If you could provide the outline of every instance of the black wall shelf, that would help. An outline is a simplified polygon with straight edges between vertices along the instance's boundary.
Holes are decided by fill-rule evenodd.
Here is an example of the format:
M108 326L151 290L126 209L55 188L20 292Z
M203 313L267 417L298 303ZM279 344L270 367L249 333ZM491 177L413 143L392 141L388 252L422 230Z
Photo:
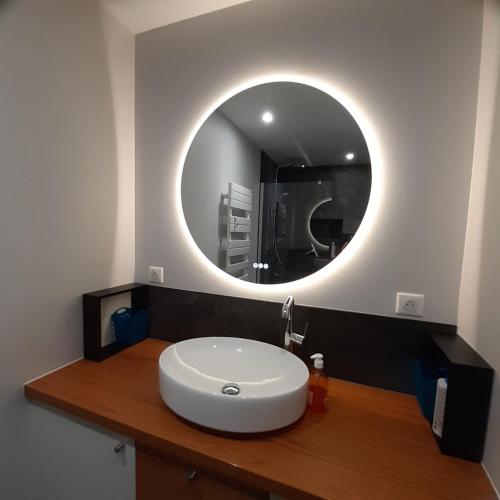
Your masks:
M445 454L477 462L482 460L486 436L494 373L492 367L458 335L452 335L434 332L429 334L429 342L427 348L427 359L439 365L448 369L448 383L442 437L435 436L440 449Z
M115 341L111 344L105 346L101 346L101 301L106 298L124 293L131 292L131 309L146 310L148 305L148 285L137 283L131 283L129 284L115 287L84 294L83 299L84 348L84 354L85 358L97 361L101 361L128 347Z

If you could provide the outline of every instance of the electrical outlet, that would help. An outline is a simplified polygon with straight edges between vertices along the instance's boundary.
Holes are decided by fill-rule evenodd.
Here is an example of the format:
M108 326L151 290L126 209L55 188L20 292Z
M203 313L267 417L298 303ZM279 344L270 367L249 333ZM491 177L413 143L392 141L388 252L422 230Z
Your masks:
M162 283L164 282L163 273L163 267L158 267L150 266L148 269L148 276L149 282L156 283Z
M396 313L398 314L412 316L423 316L424 306L424 295L420 294L405 293L399 292L397 293L396 308Z

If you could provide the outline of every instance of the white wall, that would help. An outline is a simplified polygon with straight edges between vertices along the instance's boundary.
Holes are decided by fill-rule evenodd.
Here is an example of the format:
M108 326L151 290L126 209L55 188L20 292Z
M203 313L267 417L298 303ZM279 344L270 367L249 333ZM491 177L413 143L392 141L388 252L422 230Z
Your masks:
M459 333L495 368L496 372L484 463L499 491L500 489L500 319L498 300L500 296L500 200L499 196L500 174L500 2L496 0L485 0L484 24L476 131L476 138L464 255L458 317Z
M194 239L205 254L215 265L226 263L220 259L226 255L221 253L221 235L225 235L225 225L221 224L226 212L220 208L222 194L228 192L228 183L233 182L252 190L253 194L253 208L251 216L253 223L250 238L253 243L252 252L249 256L250 262L256 262L257 256L260 169L261 159L260 149L220 112L214 112L201 127L192 144L186 159L186 166L183 172L182 187L183 211ZM255 270L250 266L248 280L255 282Z
M396 290L425 293L426 302L425 320L455 323L464 240L473 145L481 35L482 3L468 0L373 0L275 0L251 2L141 34L136 38L136 218L136 279L145 281L147 265L164 265L166 286L217 293L282 301L289 292L296 294L298 303L387 315L393 314ZM384 197L365 244L341 267L305 288L281 287L278 291L247 289L208 270L186 241L176 214L176 171L187 137L207 108L225 93L246 80L276 73L297 73L314 77L341 89L361 108L378 135L385 174Z
M23 396L22 388L25 381L81 356L83 340L82 329L81 294L98 288L125 283L133 279L134 257L134 38L93 0L65 1L61 0L18 0L0 2L0 235L0 311L1 323L0 346L0 499L36 499L39 491L36 475L37 467L30 468L34 449L30 448L32 423L28 403Z

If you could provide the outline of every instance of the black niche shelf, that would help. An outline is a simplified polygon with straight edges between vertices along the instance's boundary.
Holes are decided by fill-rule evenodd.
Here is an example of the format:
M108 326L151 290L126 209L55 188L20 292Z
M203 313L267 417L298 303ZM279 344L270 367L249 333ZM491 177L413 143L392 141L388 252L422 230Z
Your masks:
M442 453L472 461L478 462L482 460L485 442L494 374L493 368L457 334L452 334L437 332L430 333L426 354L427 359L448 369L448 383L442 437L435 436L437 442Z
M148 285L137 283L132 283L128 284L83 294L83 314L84 336L84 357L96 361L101 361L126 348L128 346L115 342L102 347L101 343L101 303L103 299L116 295L128 292L131 292L131 308L139 310L148 310Z

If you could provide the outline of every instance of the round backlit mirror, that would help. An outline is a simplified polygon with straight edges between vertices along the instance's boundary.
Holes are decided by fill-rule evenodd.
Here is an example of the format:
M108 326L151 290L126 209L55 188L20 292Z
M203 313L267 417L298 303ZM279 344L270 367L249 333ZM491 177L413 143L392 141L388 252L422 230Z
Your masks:
M303 278L326 266L344 250L354 236L364 216L369 201L371 185L371 165L367 144L359 127L349 112L336 100L322 91L311 86L292 82L272 82L250 88L230 98L215 110L200 128L189 149L183 168L181 190L183 214L190 232L197 245L209 260L234 278L261 284L285 283Z

